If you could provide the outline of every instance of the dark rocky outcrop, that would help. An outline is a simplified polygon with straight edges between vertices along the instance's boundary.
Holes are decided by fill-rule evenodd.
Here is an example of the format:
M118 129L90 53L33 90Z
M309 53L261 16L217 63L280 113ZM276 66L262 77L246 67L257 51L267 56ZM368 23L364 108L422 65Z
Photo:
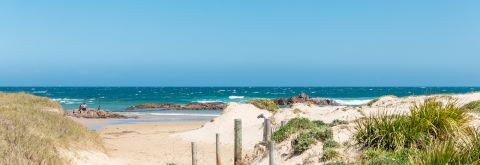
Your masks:
M100 110L94 109L88 109L84 111L74 110L67 111L64 113L66 116L70 116L80 118L124 118L122 119L128 118L132 118L126 116L111 112L111 111Z
M340 105L332 99L314 98L312 98L306 94L302 92L299 95L288 98L290 99L283 98L273 99L274 102L278 105L291 105L296 103L300 103L311 102L320 105Z
M151 103L141 104L133 106L128 107L127 110L144 109L152 109L173 110L222 110L226 108L227 104L222 102L215 102L211 103L194 103L184 104L164 103Z
M288 105L288 99L284 98L279 98L277 99L273 99L274 102L278 105Z

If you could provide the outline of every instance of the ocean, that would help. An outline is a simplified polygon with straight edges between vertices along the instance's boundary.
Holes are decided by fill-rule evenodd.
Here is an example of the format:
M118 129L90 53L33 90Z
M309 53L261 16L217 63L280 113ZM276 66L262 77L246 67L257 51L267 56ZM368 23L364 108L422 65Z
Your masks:
M24 92L39 96L45 96L57 101L66 109L76 109L81 103L85 102L91 108L97 108L99 105L103 109L119 112L126 112L126 107L143 103L164 103L162 102L177 103L206 102L244 102L256 98L269 98L290 97L298 94L304 92L312 97L317 97L334 99L341 104L348 105L358 105L365 104L372 99L377 97L386 95L405 96L445 93L465 93L469 92L480 91L480 87L0 87L0 92ZM199 113L204 113L208 115L217 111L204 111ZM145 111L127 111L134 113L141 113ZM196 113L192 111L183 111L183 113ZM169 113L163 110L161 113ZM150 114L155 112L148 111Z

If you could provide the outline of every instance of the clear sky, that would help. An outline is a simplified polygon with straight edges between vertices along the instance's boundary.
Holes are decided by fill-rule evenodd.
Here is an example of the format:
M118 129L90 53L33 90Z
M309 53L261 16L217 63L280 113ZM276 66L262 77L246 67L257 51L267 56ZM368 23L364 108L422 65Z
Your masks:
M356 0L274 1L224 1L193 0L189 1L100 1L96 0L68 1L4 1L0 2L0 86L480 86L480 0L463 0L459 1L441 0L362 1Z

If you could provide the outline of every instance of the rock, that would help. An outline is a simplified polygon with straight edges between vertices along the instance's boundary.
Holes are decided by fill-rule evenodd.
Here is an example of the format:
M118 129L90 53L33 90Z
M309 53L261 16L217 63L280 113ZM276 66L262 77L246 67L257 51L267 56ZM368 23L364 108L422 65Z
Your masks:
M80 118L129 118L129 117L108 111L93 109L87 109L86 111L82 111L74 110L66 111L65 114L66 116L70 116Z
M277 99L273 99L274 102L278 105L288 105L288 100L285 98L279 98Z
M152 109L173 110L222 110L226 108L227 104L222 102L214 102L212 103L191 103L184 105L184 104L164 103L151 103L141 104L133 106L128 107L127 110L144 109Z
M128 107L127 110L142 109L164 109L168 110L177 109L181 106L180 105L172 103L144 103L146 104L141 104L133 106Z
M288 99L288 104L302 103L306 102L310 100L310 97L306 94L304 92L300 93L298 96L294 96Z
M288 99L283 98L273 99L274 102L278 105L291 105L297 103L313 102L314 103L320 105L340 105L332 99L314 98L312 98L305 93L303 92L299 94L299 95L291 97Z

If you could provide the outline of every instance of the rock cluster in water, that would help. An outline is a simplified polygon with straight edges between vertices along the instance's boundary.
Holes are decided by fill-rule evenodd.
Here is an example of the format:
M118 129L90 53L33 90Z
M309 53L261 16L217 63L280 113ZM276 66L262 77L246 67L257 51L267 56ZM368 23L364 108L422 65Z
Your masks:
M227 104L222 102L215 102L211 103L192 103L186 104L164 103L146 103L128 107L127 110L146 109L150 109L173 110L224 110L227 106ZM312 98L304 93L300 93L299 95L288 98L284 98L272 99L276 104L281 105L291 105L297 103L302 103L309 102L320 105L339 105L338 103L331 99L316 98Z
M66 111L65 114L66 116L70 116L80 118L129 118L129 117L108 111L102 110L92 109L88 109L83 111L75 110Z
M299 94L299 95L288 98L283 98L273 99L274 102L279 105L291 105L296 103L300 103L311 102L320 105L340 105L336 101L332 99L316 98L312 98L303 92Z
M128 107L127 110L144 109L152 109L173 110L222 110L226 108L227 104L222 102L215 102L211 103L194 103L184 104L164 103L151 103L141 104L133 106Z

